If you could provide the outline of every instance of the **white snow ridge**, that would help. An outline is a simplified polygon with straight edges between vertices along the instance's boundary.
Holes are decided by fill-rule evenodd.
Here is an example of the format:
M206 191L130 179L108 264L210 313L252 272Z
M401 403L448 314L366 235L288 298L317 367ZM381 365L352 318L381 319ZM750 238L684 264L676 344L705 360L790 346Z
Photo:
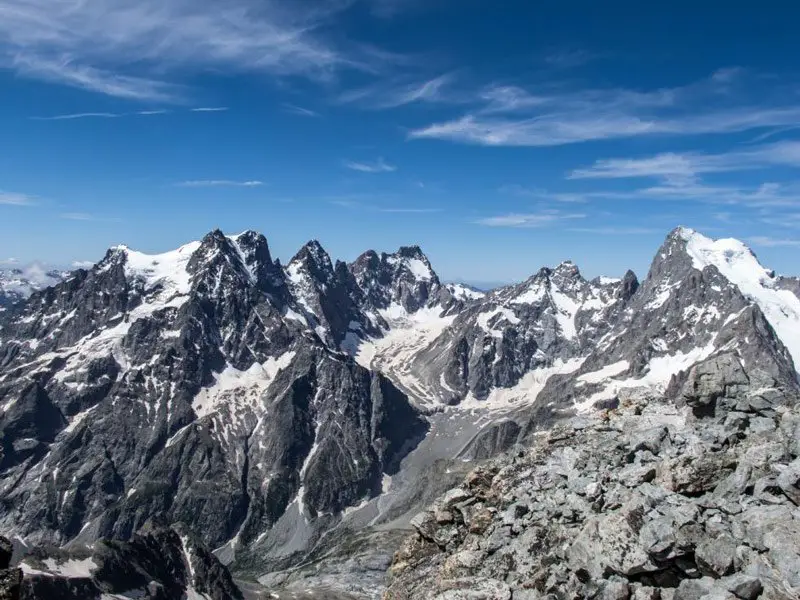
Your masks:
M783 343L789 351L796 367L800 364L800 298L790 291L777 288L777 279L773 273L762 266L751 250L742 242L732 238L713 240L693 230L684 228L680 233L686 243L687 251L691 257L695 268L701 270L710 265L716 267L725 278L738 287L741 293L757 304Z

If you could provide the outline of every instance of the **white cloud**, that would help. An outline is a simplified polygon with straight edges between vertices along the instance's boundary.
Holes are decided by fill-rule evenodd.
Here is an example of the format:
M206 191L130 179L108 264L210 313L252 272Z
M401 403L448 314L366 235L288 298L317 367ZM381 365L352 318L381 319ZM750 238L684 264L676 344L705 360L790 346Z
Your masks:
M351 210L358 210L366 212L374 212L392 214L425 214L442 212L443 209L435 207L386 206L384 206L358 200L359 196L354 197L349 197L335 198L328 201L332 204Z
M671 177L688 179L700 174L763 168L770 166L785 166L800 167L800 142L792 141L785 141L717 154L689 153L664 153L649 157L639 158L606 159L596 161L591 167L573 170L568 177L574 179L603 178Z
M410 214L418 214L433 213L442 212L442 208L423 208L401 207L390 207L386 208L378 208L378 212L401 214L405 213Z
M662 233L662 230L658 229L642 227L620 227L612 226L610 227L597 227L575 228L570 228L569 231L584 233L602 235L641 235Z
M345 161L344 166L349 169L365 173L384 173L393 172L397 170L396 166L386 163L383 158L380 158L376 161L371 163L363 162Z
M137 100L176 102L186 99L186 90L171 80L210 70L266 73L276 76L297 75L317 80L326 80L342 69L376 70L382 67L391 56L364 45L333 42L333 36L327 34L334 18L352 5L355 0L322 0L312 3L263 2L258 0L229 0L223 3L204 0L0 0L0 64L28 77L60 83L116 97Z
M730 94L730 77L723 82L718 73L704 80L682 87L641 91L626 89L597 89L566 91L559 87L541 86L541 92L532 94L518 86L491 85L473 92L461 93L461 101L472 104L472 109L456 118L434 123L412 130L409 139L431 138L489 146L551 146L590 141L661 135L673 136L732 133L764 128L800 125L800 105L787 100L767 101L768 94L751 101L747 94Z
M151 110L142 110L125 113L97 112L90 112L76 113L48 116L40 116L30 117L31 120L42 121L53 121L100 118L101 119L110 119L126 117L153 116L169 114L174 112L166 109L155 109ZM190 112L217 112L229 110L226 108L202 108L198 109L189 109Z
M72 267L78 269L76 268L88 269L94 266L95 262L91 261L86 260L88 261L73 261L71 264Z
M189 109L192 112L225 112L230 109L227 107L197 107Z
M45 121L71 120L89 118L100 118L104 119L109 118L116 118L121 116L121 114L104 112L88 112L84 113L78 113L58 115L46 117L31 117L32 120Z
M345 92L338 97L339 102L345 104L353 104L365 109L378 110L395 108L419 102L455 102L454 97L445 93L445 88L454 81L455 77L454 73L448 73L433 78L420 81L391 81L378 84Z
M262 181L256 180L239 181L231 180L188 180L175 184L179 187L258 187L264 185Z
M26 206L30 206L35 204L34 198L28 195L14 192L5 192L0 189L0 205Z
M750 243L757 246L770 247L800 247L800 239L783 239L764 236L755 236L748 239Z
M286 103L283 105L285 111L292 114L300 116L309 117L318 117L321 115L319 113L309 109L299 106Z
M664 177L668 176L693 177L698 171L698 157L693 155L670 153L664 153L651 157L636 159L618 159L598 160L592 167L584 169L576 169L569 174L569 179L598 178Z
M68 55L61 55L53 57L18 54L12 59L10 66L18 72L33 78L67 85L110 96L131 100L167 102L176 102L183 96L184 90L179 86L166 82L144 77L121 74L104 69L77 63ZM0 0L0 34L3 30L3 0Z
M552 192L543 189L529 188L516 184L501 186L498 191L505 194L545 201L552 201L566 203L585 203L592 199L616 197L616 194L609 192Z
M88 213L76 212L62 213L59 217L66 220L79 221L106 222L119 222L121 219L114 217L108 217L100 216Z
M435 138L472 144L491 146L551 146L618 137L627 137L651 133L654 127L652 122L644 121L639 118L622 115L607 115L606 119L590 117L572 119L566 115L544 115L540 117L523 119L490 117L471 114L455 120L435 124L410 132L409 138Z
M15 257L10 257L6 259L0 259L0 264L5 265L11 266L19 264L19 259Z
M541 227L565 220L583 219L588 215L580 213L564 213L557 211L549 210L535 213L514 213L489 217L476 221L476 224L493 227L532 228Z

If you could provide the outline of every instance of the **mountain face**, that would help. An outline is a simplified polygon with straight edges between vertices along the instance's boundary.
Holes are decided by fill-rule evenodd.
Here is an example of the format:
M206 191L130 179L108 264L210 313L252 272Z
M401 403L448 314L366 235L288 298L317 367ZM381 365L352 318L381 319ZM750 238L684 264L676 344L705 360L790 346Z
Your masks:
M760 266L752 253L740 243L726 240L714 242L690 230L680 229L671 234L655 257L647 277L611 328L597 340L596 346L571 376L551 379L543 390L541 402L553 403L560 408L586 410L651 389L666 391L673 378L727 358L736 369L746 374L754 389L762 394L794 397L798 390L794 359L800 359L800 354L792 355L796 327L800 320L800 304L792 293L780 289L775 279Z
M14 600L44 598L56 600L77 598L97 600L108 598L134 598L154 600L181 598L204 600L231 600L243 597L224 566L183 526L172 528L150 524L128 541L98 540L90 546L76 546L67 550L54 548L37 548L28 552L12 571L21 585L2 597ZM6 538L0 538L0 545L13 546Z
M74 272L0 314L0 532L20 536L28 545L75 546L102 540L131 541L154 520L190 530L239 576L271 589L316 586L364 597L379 596L398 537L421 507L457 483L472 462L495 456L518 443L533 444L544 429L577 415L586 419L634 403L663 402L697 420L795 405L799 392L795 363L800 357L800 297L796 280L766 271L747 248L734 240L713 240L681 227L669 234L642 283L633 275L587 280L572 262L538 270L525 282L484 293L441 281L418 246L403 247L393 254L366 252L349 264L333 260L316 240L307 243L285 266L272 258L266 238L250 231L231 237L217 231L168 253L148 255L118 245L91 269Z
M624 280L606 282L585 280L575 265L566 261L554 269L544 268L523 284L497 290L483 297L471 307L462 311L436 341L415 356L411 368L425 380L428 389L448 404L485 401L493 390L514 388L527 373L540 369L558 369L569 365L588 352L595 338L602 336L638 286L635 276L629 272Z
M32 296L4 325L0 380L2 453L2 527L38 542L58 544L101 537L128 538L154 515L195 524L199 536L214 548L233 540L245 542L265 532L291 504L306 516L338 511L379 488L382 475L396 469L400 458L424 433L427 426L401 393L382 375L368 371L326 346L322 337L296 318L304 300L295 296L287 272L271 260L264 237L249 233L230 238L213 231L201 241L162 255L146 256L123 247L113 248L91 271L78 271L62 283Z
M436 301L439 293L446 292L426 257L418 246L401 247L397 253L391 254L382 253L379 255L373 251L366 252L356 259L351 268L356 283L363 292L366 305L375 310L388 309L394 305L401 308L407 312L412 313Z

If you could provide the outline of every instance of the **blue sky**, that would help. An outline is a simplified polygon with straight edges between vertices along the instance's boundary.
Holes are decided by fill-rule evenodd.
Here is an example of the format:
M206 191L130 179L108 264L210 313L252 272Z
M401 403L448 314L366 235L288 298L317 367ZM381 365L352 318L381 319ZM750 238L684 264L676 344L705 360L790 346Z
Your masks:
M266 233L275 254L285 260L306 240L317 237L334 257L351 260L365 249L391 250L403 244L420 243L443 278L485 282L520 280L542 266L572 258L587 275L619 275L629 266L642 276L667 231L682 223L714 236L736 236L750 243L765 264L785 273L800 273L800 84L796 24L800 11L787 2L738 3L720 9L717 2L633 2L486 0L226 0L0 0L0 140L0 258L58 263L99 259L107 247L121 242L145 251L167 250L217 227L233 233L250 227Z

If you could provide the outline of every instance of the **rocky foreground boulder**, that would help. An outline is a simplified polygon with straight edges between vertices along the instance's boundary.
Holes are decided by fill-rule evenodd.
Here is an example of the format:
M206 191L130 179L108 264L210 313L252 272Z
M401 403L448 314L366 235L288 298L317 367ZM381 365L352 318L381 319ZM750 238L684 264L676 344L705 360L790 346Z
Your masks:
M793 398L774 396L732 405L721 400L710 409L697 410L697 394L672 400L630 396L622 399L619 407L587 417L575 417L546 432L535 434L531 446L476 468L459 488L451 489L412 521L414 530L395 555L384 600L525 600L581 598L656 600L786 600L800 598L800 410Z

